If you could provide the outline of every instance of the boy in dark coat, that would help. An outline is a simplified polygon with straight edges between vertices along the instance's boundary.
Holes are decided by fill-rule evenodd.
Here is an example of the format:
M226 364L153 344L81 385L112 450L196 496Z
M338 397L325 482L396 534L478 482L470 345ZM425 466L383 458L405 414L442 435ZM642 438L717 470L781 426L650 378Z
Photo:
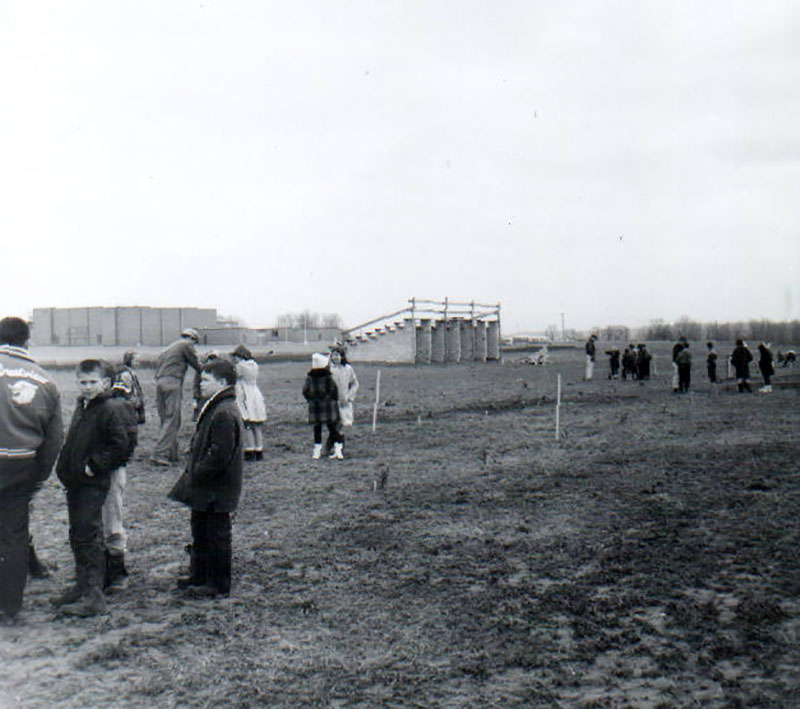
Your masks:
M640 342L637 347L636 362L639 381L648 381L650 377L650 363L653 356L646 350L646 344Z
M633 379L633 373L635 370L635 351L631 348L625 348L624 352L623 352L621 361L622 365L622 380L627 380L629 374Z
M680 386L679 371L677 359L679 354L687 343L686 338L680 337L676 343L672 346L672 366L673 370L672 383L672 389L674 393L678 393Z
M76 372L80 394L67 436L56 466L56 472L66 491L69 520L69 539L75 559L76 584L53 601L65 615L90 616L105 612L106 605L102 590L106 566L102 511L108 491L112 472L124 464L129 453L128 416L126 405L121 399L113 398L110 391L113 372L107 364L95 359L81 361Z
M772 393L771 377L775 374L773 363L773 356L769 344L763 341L758 345L759 359L759 368L762 374L764 385L759 391L762 393Z
M206 401L199 413L186 470L170 492L169 497L190 507L192 539L189 576L178 579L178 588L192 595L211 597L231 592L232 542L231 514L237 508L241 492L243 463L243 424L235 396L236 373L233 363L224 359L214 359L202 367L200 386L201 394Z
M706 343L707 353L706 361L708 377L711 383L716 383L717 379L716 372L718 355L714 348L714 343L710 341Z
M608 379L617 379L619 375L620 359L620 353L618 348L613 348L605 352L609 357L609 364L610 370ZM628 353L627 348L624 353Z
M742 339L737 339L735 347L731 355L731 363L734 367L738 390L741 393L746 391L752 392L749 382L749 364L753 359L753 355Z
M341 443L341 439L338 429L339 416L338 397L338 390L329 368L329 360L326 355L315 352L312 356L312 369L308 372L303 389L303 396L307 400L309 421L314 426L314 445L312 459L320 459L322 450L322 425L326 423L329 433L328 442L330 447L337 443Z
M678 371L679 385L679 393L687 393L690 387L692 358L689 343L685 342L682 349L678 353L676 357L676 362Z

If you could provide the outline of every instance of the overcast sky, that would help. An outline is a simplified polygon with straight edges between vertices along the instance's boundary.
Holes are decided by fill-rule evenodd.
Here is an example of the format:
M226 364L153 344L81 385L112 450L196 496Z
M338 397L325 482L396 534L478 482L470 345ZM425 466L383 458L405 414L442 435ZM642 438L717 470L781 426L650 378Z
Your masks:
M36 307L143 305L212 307L258 328L285 312L337 312L349 326L404 306L409 297L501 302L504 331L542 330L552 322L580 329L614 323L638 326L654 318L716 320L800 318L800 5L793 0L733 1L374 0L54 1L11 0L0 5L0 233L3 239L3 314L27 315Z

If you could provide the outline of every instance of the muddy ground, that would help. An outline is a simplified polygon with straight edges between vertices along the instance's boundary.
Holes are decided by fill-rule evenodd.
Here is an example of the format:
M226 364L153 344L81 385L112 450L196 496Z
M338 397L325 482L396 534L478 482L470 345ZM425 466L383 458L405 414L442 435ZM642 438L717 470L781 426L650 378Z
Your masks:
M311 461L311 434L300 395L305 363L264 364L260 376L270 415L265 461L247 464L243 499L234 524L234 589L226 600L187 600L173 588L187 564L188 511L165 498L180 469L151 468L146 461L157 429L152 408L128 476L129 585L109 598L109 614L91 619L60 618L47 601L73 578L63 491L53 477L36 498L31 525L42 556L56 567L50 579L29 581L19 624L0 628L0 706L21 708L289 706L800 707L800 492L797 388L788 369L779 373L773 395L738 395L729 382L713 389L696 364L691 395L671 394L663 346L657 375L648 383L608 382L603 361L593 382L581 382L581 351L554 352L552 365L452 365L445 367L381 367L381 393L376 434L370 430L378 366L357 366L362 385L356 422L343 461ZM71 371L58 371L67 416L77 394ZM562 440L555 439L556 373L563 375ZM151 370L141 371L150 402L155 401ZM187 396L183 439L191 434Z

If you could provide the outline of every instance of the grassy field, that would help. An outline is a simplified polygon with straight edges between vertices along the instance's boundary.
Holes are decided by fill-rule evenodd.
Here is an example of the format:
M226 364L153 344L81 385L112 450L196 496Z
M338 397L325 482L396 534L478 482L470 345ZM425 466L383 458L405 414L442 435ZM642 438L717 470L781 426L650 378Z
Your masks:
M657 349L657 375L648 383L607 381L604 361L599 361L595 381L583 383L580 350L556 351L549 367L507 364L434 367L382 367L377 432L370 431L377 366L357 366L362 387L345 461L310 460L312 438L300 392L307 365L288 362L262 365L260 382L269 410L265 461L247 464L242 502L234 523L234 587L229 599L189 600L173 589L187 565L188 511L165 498L180 469L153 468L146 463L157 429L152 407L128 475L129 586L109 597L109 614L88 620L60 618L47 601L73 577L64 494L54 477L36 497L31 525L42 556L57 567L50 579L29 582L19 625L0 627L0 707L256 707L261 706L800 707L800 563L800 447L797 434L798 391L791 370L779 371L773 395L738 395L732 382L710 386L698 361L690 395L671 393L666 344ZM69 415L77 392L70 371L56 371ZM555 437L556 376L562 374L561 439ZM154 401L152 371L142 370L146 393ZM187 445L191 430L188 396L182 438Z

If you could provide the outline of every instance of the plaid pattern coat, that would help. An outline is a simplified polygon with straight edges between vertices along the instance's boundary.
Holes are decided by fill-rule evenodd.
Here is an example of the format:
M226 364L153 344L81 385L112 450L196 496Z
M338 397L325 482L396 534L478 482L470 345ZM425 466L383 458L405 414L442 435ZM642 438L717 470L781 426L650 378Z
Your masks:
M339 423L338 390L330 371L326 369L312 369L308 372L303 390L303 395L308 403L308 419L310 424Z

